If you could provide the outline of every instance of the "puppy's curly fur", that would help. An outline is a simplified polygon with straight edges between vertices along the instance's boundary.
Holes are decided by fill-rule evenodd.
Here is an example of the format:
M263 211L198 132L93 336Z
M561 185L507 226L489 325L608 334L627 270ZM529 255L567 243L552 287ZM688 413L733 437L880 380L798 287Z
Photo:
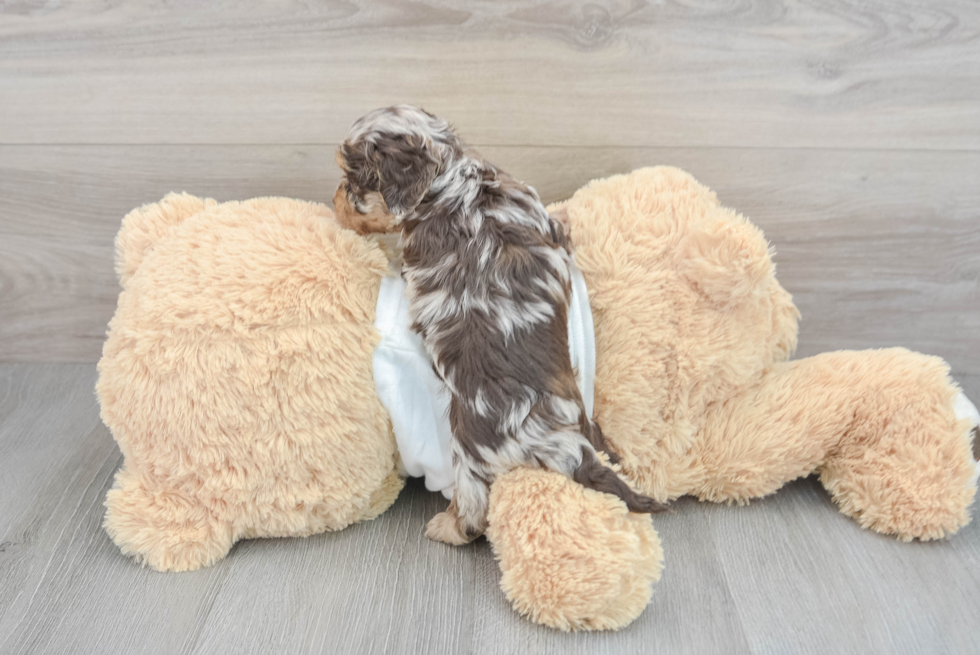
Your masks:
M488 163L459 139L449 124L417 108L403 105L373 111L354 123L336 158L345 175L335 197L338 220L362 233L400 229L412 327L420 335L432 359L436 373L451 392L450 418L456 491L449 509L429 522L428 536L457 545L470 541L485 531L489 486L494 478L521 465L542 467L568 475L584 486L619 496L633 512L657 512L666 508L651 498L637 494L597 458L596 450L604 450L613 459L598 425L587 416L570 359L567 329L572 254L563 223L549 216L535 191Z

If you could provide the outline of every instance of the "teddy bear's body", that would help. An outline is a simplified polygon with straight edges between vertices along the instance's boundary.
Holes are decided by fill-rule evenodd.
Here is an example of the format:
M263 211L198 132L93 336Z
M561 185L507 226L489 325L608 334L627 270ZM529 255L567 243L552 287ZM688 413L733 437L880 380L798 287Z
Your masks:
M208 565L224 556L237 539L258 536L297 536L337 529L378 514L391 504L404 483L397 475L395 443L372 381L371 356L379 337L373 327L375 300L388 261L376 246L333 223L331 211L322 205L283 199L262 199L221 205L184 195L174 195L128 214L117 239L117 269L123 289L99 366L98 392L103 416L126 458L107 500L106 528L122 549L157 569L180 571Z
M649 169L592 183L566 204L576 244L576 257L588 280L597 332L597 416L623 457L623 469L644 491L662 499L691 494L705 500L742 502L771 493L790 480L818 471L844 510L868 526L904 539L943 537L967 523L966 508L973 494L967 485L975 469L952 405L958 393L942 360L899 349L863 352L837 352L786 363L796 346L798 313L790 297L777 282L767 243L758 227L719 204L713 193L677 169ZM613 217L624 227L609 233Z
M103 416L126 457L107 502L106 527L120 548L159 570L187 570L214 563L240 538L312 534L376 516L390 506L401 487L395 441L372 379L375 301L388 262L377 243L340 228L324 206L279 198L220 204L187 196L170 196L127 216L117 240L117 267L123 289L100 364L99 392ZM741 502L773 492L789 480L816 472L841 508L863 525L905 539L943 537L967 523L978 471L970 450L970 410L955 411L958 391L941 360L901 349L833 353L787 362L796 344L798 313L776 280L766 240L747 220L720 206L713 193L676 168L652 168L592 183L565 202L579 265L587 283L595 327L595 413L621 458L622 472L643 492L663 501L690 493L704 500ZM649 517L629 513L617 498L584 489L556 473L519 469L493 483L488 535L503 569L502 587L518 609L540 622L562 628L611 628L630 622L649 601L652 582L659 578L662 553Z

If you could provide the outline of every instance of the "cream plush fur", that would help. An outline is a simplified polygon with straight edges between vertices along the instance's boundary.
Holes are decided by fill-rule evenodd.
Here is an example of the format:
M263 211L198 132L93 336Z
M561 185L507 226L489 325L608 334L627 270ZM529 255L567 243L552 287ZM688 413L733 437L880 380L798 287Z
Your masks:
M185 195L170 195L159 203L135 210L125 218L117 240L117 271L123 288L99 365L98 393L103 415L126 459L107 498L106 529L123 551L159 570L183 571L211 564L224 556L237 539L261 536L301 536L339 528L380 514L394 501L404 482L397 476L395 443L373 384L371 354L378 340L373 324L376 296L388 261L375 245L338 226L326 206L286 199L266 199L218 204Z
M292 200L266 199L220 204L180 194L127 215L117 240L117 268L123 288L98 370L102 414L126 457L107 502L106 529L124 552L159 570L189 570L214 563L240 538L311 534L375 517L391 504L401 488L394 440L371 378L374 306L387 259L376 243L339 227L325 206ZM817 472L839 507L862 525L904 540L943 538L965 525L975 492L968 420L958 420L953 407L958 390L942 360L901 349L833 353L787 362L796 345L798 314L789 295L778 285L764 235L744 218L720 206L714 194L681 170L659 167L594 182L565 202L580 267L588 284L596 330L596 415L622 458L622 472L641 490L662 500L690 494L705 500L741 503L773 492L791 479ZM493 483L488 536L502 568L501 587L519 612L558 629L610 629L625 626L643 611L662 570L663 553L649 516L630 514L618 499L583 488L558 474L518 469Z

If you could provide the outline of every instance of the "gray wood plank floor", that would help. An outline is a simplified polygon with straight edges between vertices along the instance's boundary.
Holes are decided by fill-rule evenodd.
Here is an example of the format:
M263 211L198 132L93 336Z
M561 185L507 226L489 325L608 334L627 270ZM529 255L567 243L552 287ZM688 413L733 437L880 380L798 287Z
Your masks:
M675 514L654 519L665 549L666 569L649 608L632 625L617 633L563 634L530 623L514 613L498 588L499 572L486 541L459 550L430 542L422 534L425 523L446 501L411 482L393 507L375 521L304 539L256 540L239 543L225 560L208 569L184 574L157 574L122 556L102 529L103 500L121 456L99 417L94 395L95 371L91 364L0 364L0 652L5 653L506 653L977 653L980 649L976 607L980 606L980 523L974 522L948 541L904 544L864 530L838 513L815 479L800 480L768 498L740 508L680 500Z

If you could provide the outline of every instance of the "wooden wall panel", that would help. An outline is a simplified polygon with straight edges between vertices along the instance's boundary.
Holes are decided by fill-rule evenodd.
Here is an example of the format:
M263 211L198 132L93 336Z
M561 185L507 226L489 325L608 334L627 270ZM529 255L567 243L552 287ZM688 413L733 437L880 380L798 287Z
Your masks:
M128 1L101 3L72 0L56 5L25 2L4 3L0 13L0 143L202 143L321 144L339 141L349 123L368 108L396 102L420 103L454 120L475 145L706 146L977 149L980 142L980 4L966 0L945 0L941 3L779 0L665 2L514 0L474 3L427 0L420 2L226 2L164 4Z
M803 314L800 355L832 349L901 345L944 356L959 374L980 372L980 185L976 184L980 153L964 152L693 148L596 148L486 147L485 155L519 176L533 181L547 202L567 197L589 180L646 165L671 164L686 169L717 191L722 202L739 210L761 227L775 248L779 279L793 294ZM175 189L228 201L262 195L287 195L328 202L338 179L331 146L0 146L0 290L0 361L94 361L100 355L102 335L114 309L117 289L112 267L112 239L125 212Z

